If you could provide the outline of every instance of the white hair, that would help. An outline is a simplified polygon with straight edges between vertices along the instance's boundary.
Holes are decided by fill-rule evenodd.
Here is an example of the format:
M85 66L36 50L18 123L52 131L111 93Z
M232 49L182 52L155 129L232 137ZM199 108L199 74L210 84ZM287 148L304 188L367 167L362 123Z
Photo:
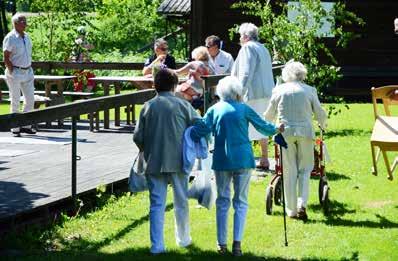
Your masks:
M243 87L239 80L236 77L232 76L227 76L222 79L219 82L217 86L216 91L217 95L219 96L221 100L230 100L239 101L242 96L243 91Z
M158 38L160 39L156 39L154 43L154 47L155 49L158 48L163 45L167 45L168 44L167 41L162 38Z
M257 41L258 39L258 27L251 23L244 23L240 25L239 32L241 37L244 36L250 39L251 40Z
M282 71L282 78L284 82L303 81L304 81L307 75L307 70L303 64L302 63L293 61L294 62L288 62L285 66Z
M25 15L21 14L22 13L17 13L13 15L11 21L12 19L12 23L14 27L15 23L20 22L18 21L22 18L25 18L26 19Z

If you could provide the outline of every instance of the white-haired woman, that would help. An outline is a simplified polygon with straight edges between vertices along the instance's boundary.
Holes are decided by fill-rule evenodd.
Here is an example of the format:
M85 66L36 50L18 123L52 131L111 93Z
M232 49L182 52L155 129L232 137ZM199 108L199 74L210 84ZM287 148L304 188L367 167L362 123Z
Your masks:
M261 117L252 109L241 101L243 88L240 82L236 77L228 76L223 79L218 83L216 91L221 100L210 108L205 115L200 123L195 126L191 133L192 138L196 140L210 133L213 133L215 142L214 146L213 161L212 168L215 172L217 189L216 212L218 249L221 254L227 253L227 228L228 212L231 203L230 194L231 194L230 185L232 180L234 189L233 204L234 212L233 240L232 251L234 255L239 256L242 254L241 245L248 206L247 199L251 170L255 167L255 163L251 145L248 135L248 127L250 123L260 132L264 135L272 135L283 130L283 125L278 127L261 119Z
M243 94L243 98L246 103L259 114L262 114L268 106L272 91L275 85L274 82L272 68L272 62L270 54L266 47L261 43L259 42L257 26L251 23L243 23L239 28L241 47L238 56L232 69L231 75L236 76L242 84L244 89ZM249 136L251 140L260 142L261 150L261 156L260 161L257 167L264 170L269 169L268 152L268 144L267 137L258 132L251 126L249 128Z
M285 124L285 131L283 135L288 145L288 149L283 149L284 182L287 214L291 217L307 220L306 208L309 194L309 184L310 174L314 166L314 144L313 140L315 136L312 121L312 115L314 114L316 119L322 128L326 128L326 121L327 117L325 112L322 108L318 98L316 89L304 83L307 73L305 66L299 62L288 62L282 72L282 78L285 83L274 88L269 106L263 116L268 120L273 121L277 118L281 122Z

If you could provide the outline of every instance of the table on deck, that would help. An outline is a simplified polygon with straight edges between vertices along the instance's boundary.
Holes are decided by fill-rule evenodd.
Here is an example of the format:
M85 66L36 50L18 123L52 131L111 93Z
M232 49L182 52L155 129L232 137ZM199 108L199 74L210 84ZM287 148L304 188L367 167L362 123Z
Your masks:
M50 98L52 86L57 86L57 94L61 96L63 96L64 86L64 81L69 80L76 78L76 76L66 76L46 75L34 75L34 80L37 81L42 81L44 82L45 90L45 96ZM0 80L6 80L6 76L4 75L0 75ZM63 125L63 121L59 119L58 123L59 127ZM47 123L47 126L52 124L51 123Z
M110 86L114 85L115 90L115 94L120 94L121 86L122 83L130 83L140 90L153 88L153 78L145 76L97 76L99 77L89 78L89 79L94 81L103 85L104 92L104 96L109 96ZM131 119L134 123L135 117L135 107L133 104L132 108L127 107L127 124L131 123L130 122L130 111L132 114ZM115 126L120 126L120 108L115 108ZM109 111L104 111L104 128L109 130ZM180 82L186 81L186 78L180 78L179 81Z

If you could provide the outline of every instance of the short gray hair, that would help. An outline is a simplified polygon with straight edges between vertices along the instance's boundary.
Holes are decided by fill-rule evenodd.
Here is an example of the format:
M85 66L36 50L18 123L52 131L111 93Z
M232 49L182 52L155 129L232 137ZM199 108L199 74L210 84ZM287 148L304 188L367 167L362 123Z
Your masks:
M251 40L258 41L258 27L251 23L242 23L239 29L240 36L244 36L250 39Z
M282 78L284 82L304 81L306 78L307 74L307 70L305 66L302 63L293 61L292 62L288 62L285 66L282 71Z
M166 44L166 45L168 44L167 41L162 38L160 38L156 40L155 39L154 46L155 49L160 47L162 45Z
M11 21L12 19L12 23L14 27L15 23L20 22L18 21L22 18L25 18L26 20L26 16L20 13L17 13L13 15Z
M238 101L241 99L243 91L243 87L239 79L233 76L227 76L222 79L219 82L216 88L216 92L220 99L225 101L226 100L231 100Z

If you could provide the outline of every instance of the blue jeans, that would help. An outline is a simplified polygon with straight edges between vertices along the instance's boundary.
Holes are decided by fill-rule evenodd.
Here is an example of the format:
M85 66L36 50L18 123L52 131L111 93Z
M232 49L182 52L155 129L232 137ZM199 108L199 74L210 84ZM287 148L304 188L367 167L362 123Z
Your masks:
M188 188L188 175L177 173L160 173L158 174L153 174L147 175L147 179L150 196L150 227L151 253L160 253L165 252L163 227L164 229L164 222L165 208L167 193L167 186L169 180L173 188L173 193L175 220L175 234L177 245L184 247L190 245L191 241L189 223L189 210L187 194Z
M234 215L233 238L234 241L240 241L242 240L246 217L248 206L248 192L251 174L251 170L247 169L231 171L215 171L217 190L216 210L217 232L218 245L227 245L228 212L231 204L231 196L230 185L232 180L234 191L233 201Z

